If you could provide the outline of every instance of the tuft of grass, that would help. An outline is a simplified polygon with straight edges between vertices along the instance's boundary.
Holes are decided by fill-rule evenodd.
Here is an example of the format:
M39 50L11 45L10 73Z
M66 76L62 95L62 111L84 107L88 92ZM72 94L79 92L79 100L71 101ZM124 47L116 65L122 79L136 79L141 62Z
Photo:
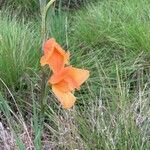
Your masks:
M28 72L28 68L33 68L34 70L38 68L39 62L39 55L40 39L37 33L39 33L34 29L34 25L31 23L25 23L23 18L20 22L15 16L13 17L12 17L8 15L1 11L0 16L0 22L1 26L0 31L0 45L1 43L0 52L0 76L3 81L8 85L14 87L19 81L24 74Z
M150 49L150 40L149 42L150 36L149 28L150 22L150 9L149 11L150 3L146 0L142 1L138 0L117 1L113 1L107 0L109 1L101 1L98 3L94 4L90 4L84 9L78 12L75 18L74 31L74 38L78 40L79 38L81 43L84 43L84 45L93 45L93 46L97 45L114 44L114 45L118 44L125 47L139 51L149 51Z
M23 13L24 14L33 15L33 12L35 15L38 11L40 7L39 6L39 1L37 0L4 0L4 4L3 5L7 7L9 7L15 11L15 10L19 11L17 12L21 14Z
M47 16L47 31L48 37L53 37L58 40L56 41L62 45L66 45L67 44L68 36L69 31L70 33L69 17L69 13L67 11L65 12L60 9L56 10L54 9L52 9L48 11Z
M40 1L38 0L3 0L0 2L1 6L0 7L8 7L18 14L23 15L27 16L25 17L39 15L40 13ZM74 10L81 7L82 6L84 5L82 4L86 4L88 0L56 0L55 3L56 8L59 9L60 9L60 7L64 10L72 10L72 9ZM46 0L47 2L50 0Z

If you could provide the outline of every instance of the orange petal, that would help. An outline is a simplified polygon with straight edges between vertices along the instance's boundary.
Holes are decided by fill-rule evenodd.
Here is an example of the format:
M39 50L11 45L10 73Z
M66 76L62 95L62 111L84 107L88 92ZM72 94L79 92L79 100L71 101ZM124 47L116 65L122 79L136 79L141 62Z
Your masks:
M52 53L56 44L56 42L54 38L51 38L45 42L44 45L44 54L47 55L47 53Z
M69 67L65 67L61 69L58 73L54 73L50 78L49 81L51 84L55 84L63 80L68 74L71 67L72 66L67 66Z
M41 66L43 66L47 64L48 64L50 58L54 50L55 44L56 43L54 38L52 38L48 40L44 43L44 54L41 58L40 62L41 64Z
M52 91L53 91L57 98L60 102L63 108L67 109L71 108L74 104L76 100L76 97L70 92L64 92L60 91L57 87L56 88L54 84L52 87Z
M60 71L65 65L67 62L68 64L69 54L67 53L63 55L58 52L60 51L55 50L54 51L48 61L48 63L53 72L56 73Z
M79 89L81 85L82 84L88 79L89 75L89 71L87 70L80 69L72 67L69 69L69 75L65 77L67 78L63 79L67 82L68 82L70 89L74 89L75 88Z
M61 81L60 82L55 84L55 87L59 90L63 92L71 92L71 90L69 88L68 83L63 80ZM50 82L49 81L49 83L50 83Z
M89 71L87 70L80 69L69 66L64 68L58 73L54 73L51 77L49 81L51 84L55 84L58 83L63 80L64 81L68 83L68 88L71 90L69 91L73 91L76 87L76 89L79 89L81 85L82 84L88 79L89 75Z
M49 59L48 62L49 67L51 68L53 72L59 72L64 66L65 65L64 58L62 55L59 55L61 54L56 51L55 50Z
M44 58L41 59L41 64L42 66L48 64L50 68L51 68L54 73L55 71L55 73L60 71L65 65L66 64L70 63L69 62L70 53L69 52L65 52L61 47L55 40L55 39L52 38L52 39L47 40L44 45Z
M64 63L66 64L70 63L69 62L70 53L65 51L65 49L64 51L58 43L55 43L55 50L63 56L64 56Z

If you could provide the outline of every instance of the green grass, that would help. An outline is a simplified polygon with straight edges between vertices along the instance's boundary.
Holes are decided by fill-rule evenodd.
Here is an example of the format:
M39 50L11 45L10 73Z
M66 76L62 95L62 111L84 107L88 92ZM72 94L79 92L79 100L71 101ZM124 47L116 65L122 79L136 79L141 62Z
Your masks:
M23 18L22 21L18 21L16 17L12 17L4 14L8 12L2 13L1 11L0 16L1 23L0 34L1 37L0 42L1 43L0 50L0 76L1 78L7 85L14 86L22 79L20 78L24 78L24 75L29 72L29 68L30 69L36 70L39 65L39 57L38 53L40 44L40 38L37 31L33 29L36 27L34 24L30 23L25 24L25 22Z
M40 12L39 9L39 1L37 0L24 0L26 1L22 0L4 0L4 4L3 4L4 6L12 8L14 11L15 12L17 12L19 14L34 15L33 14L35 15Z
M12 142L10 144L2 135L1 125L0 128L0 145L20 150L21 149L33 148L38 150L45 149L72 149L106 150L104 149L112 150L116 149L123 150L129 149L142 150L150 149L149 139L150 135L150 112L149 108L150 102L150 61L149 22L150 13L149 9L150 3L147 1L134 0L120 1L103 0L98 3L87 3L86 7L74 13L62 12L60 8L58 11L51 10L48 15L47 22L48 31L47 35L55 37L60 44L66 49L70 50L71 54L71 65L83 68L90 70L90 78L82 87L80 91L74 92L77 99L76 105L70 110L66 110L62 109L51 91L49 87L45 99L47 103L45 107L45 118L44 123L41 123L40 108L41 80L41 71L39 67L39 57L38 52L41 48L40 31L40 18L30 19L18 18L5 11L1 11L0 22L1 26L0 33L0 41L1 45L0 50L0 122L4 127L5 131Z
M69 29L70 25L70 21L68 20L69 14L68 12L63 12L60 8L57 12L55 9L51 9L53 10L48 11L47 16L47 29L48 39L49 37L53 37L58 40L56 41L59 42L61 45L66 46L68 35L69 31L70 33L70 27Z
M20 15L26 15L26 17L31 16L39 15L40 13L40 0L2 0L1 5L1 7L6 6L4 7L8 7L14 10L14 12L15 12ZM88 0L56 0L55 4L54 4L58 10L60 7L65 10L67 9L72 10L73 8L73 10L77 8L79 8L84 5L83 4L87 3ZM46 1L48 2L50 0L42 0L43 2Z
M75 20L76 23L74 28L75 32L74 36L85 44L88 45L88 44L99 45L104 45L108 43L112 43L118 45L118 44L125 47L141 51L149 51L150 47L150 40L149 42L150 36L149 30L150 18L150 12L149 8L150 4L147 0L142 1L138 0L116 1L105 0L107 1L102 1L95 5L91 4L87 6L84 10L79 11Z

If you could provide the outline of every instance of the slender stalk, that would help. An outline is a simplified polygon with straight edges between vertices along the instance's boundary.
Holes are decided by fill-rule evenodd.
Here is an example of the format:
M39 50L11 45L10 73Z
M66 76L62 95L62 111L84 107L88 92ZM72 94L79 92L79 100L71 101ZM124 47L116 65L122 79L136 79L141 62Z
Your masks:
M42 48L43 50L43 46L46 40L46 20L47 12L49 8L53 3L55 0L50 0L47 4L46 6L46 0L40 0L41 17L41 28L42 44ZM41 124L44 120L44 116L45 106L45 101L46 85L46 76L45 71L42 67L42 74L41 89L40 101L41 107Z
M46 39L46 20L47 12L49 8L55 1L56 0L50 0L47 4L47 6L45 2L43 3L45 4L41 4L45 6L42 6L41 11L41 13L42 17L41 15L42 19L41 26L41 32L43 41L43 45Z
M49 8L55 1L56 0L50 0L47 4L45 8L45 12L46 14Z

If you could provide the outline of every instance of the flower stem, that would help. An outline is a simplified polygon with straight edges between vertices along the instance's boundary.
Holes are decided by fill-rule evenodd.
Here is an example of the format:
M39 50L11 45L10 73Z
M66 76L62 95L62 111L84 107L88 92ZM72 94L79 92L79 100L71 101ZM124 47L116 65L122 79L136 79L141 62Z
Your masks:
M46 0L40 0L40 4L41 16L41 28L42 44L42 52L44 51L43 46L46 40L46 32L47 34L46 27L46 20L47 12L49 8L53 3L56 0L50 0L46 5ZM44 120L45 104L46 106L45 102L46 88L46 76L45 71L42 67L42 71L41 84L41 93L40 97L41 113L40 115L41 121L42 124Z

